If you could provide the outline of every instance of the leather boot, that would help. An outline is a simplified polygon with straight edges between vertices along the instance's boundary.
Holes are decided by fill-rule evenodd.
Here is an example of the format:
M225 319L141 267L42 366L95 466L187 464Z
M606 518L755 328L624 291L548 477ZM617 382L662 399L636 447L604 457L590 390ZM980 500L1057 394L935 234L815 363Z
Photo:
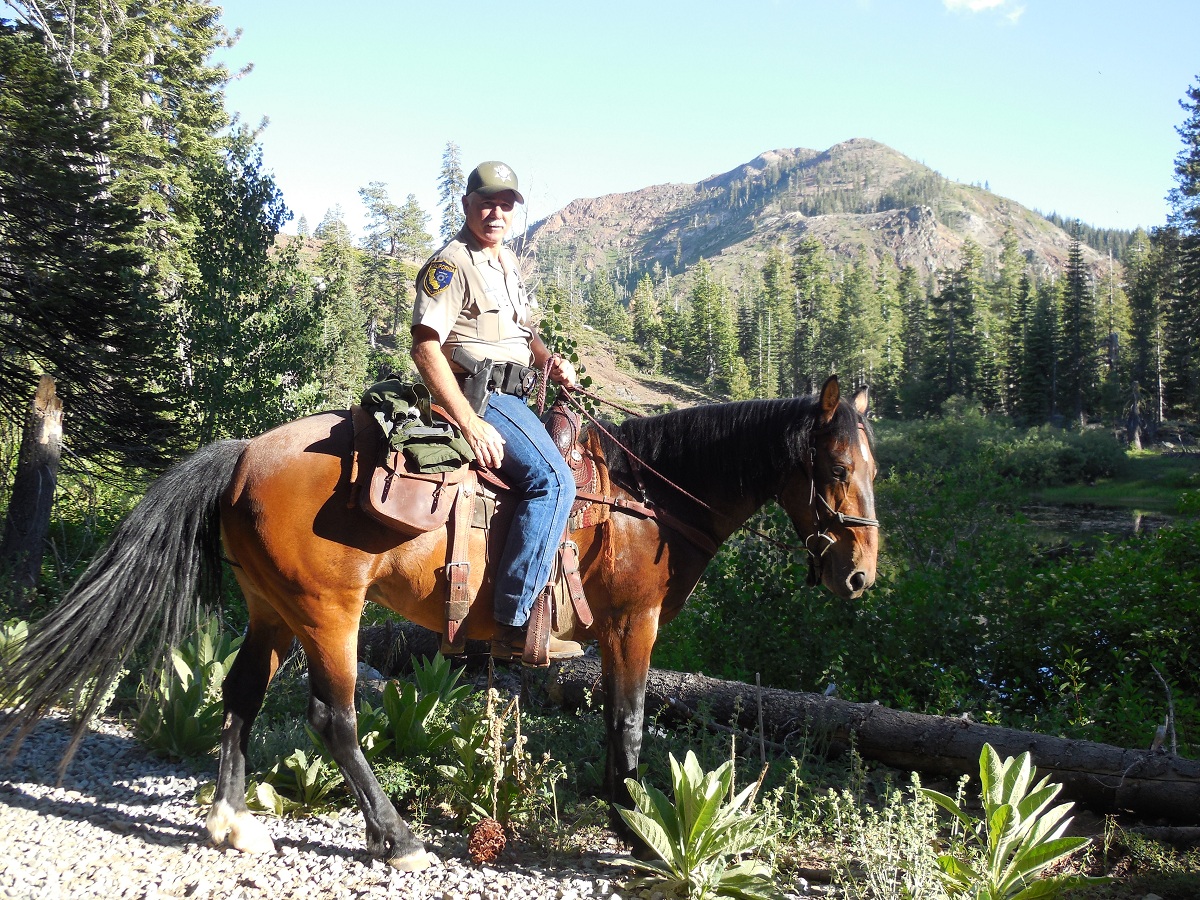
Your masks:
M527 633L527 625L516 626L496 623L491 643L491 656L500 660L523 658ZM583 647L577 642L560 640L551 636L549 640L549 660L561 660L583 656Z

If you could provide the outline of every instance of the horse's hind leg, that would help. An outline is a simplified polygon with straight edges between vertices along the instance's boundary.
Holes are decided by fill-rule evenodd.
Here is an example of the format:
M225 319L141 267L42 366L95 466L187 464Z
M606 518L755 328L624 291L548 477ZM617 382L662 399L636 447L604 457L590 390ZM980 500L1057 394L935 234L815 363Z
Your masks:
M264 603L257 603L248 595L251 612L250 626L232 667L223 684L224 717L216 794L205 825L211 839L218 845L226 841L237 850L253 853L275 853L274 845L264 825L248 811L245 794L246 757L251 726L261 707L267 687L293 640L292 630Z
M301 637L309 662L310 689L309 720L338 764L364 815L368 850L375 857L385 859L392 866L403 871L413 871L425 868L434 861L398 814L375 777L358 742L354 692L357 670L357 615L352 626L323 628L319 633L319 643L310 635Z

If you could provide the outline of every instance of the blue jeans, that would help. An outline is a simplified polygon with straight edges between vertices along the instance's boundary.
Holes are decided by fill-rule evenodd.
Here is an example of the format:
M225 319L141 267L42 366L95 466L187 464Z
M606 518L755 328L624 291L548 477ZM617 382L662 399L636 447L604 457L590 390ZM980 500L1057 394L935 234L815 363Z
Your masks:
M523 625L537 596L548 582L556 552L565 530L575 496L574 478L572 472L540 420L524 401L514 396L496 392L492 394L483 418L496 429L505 441L503 460L498 473L517 495L516 507L506 542L495 571L494 618L502 624Z

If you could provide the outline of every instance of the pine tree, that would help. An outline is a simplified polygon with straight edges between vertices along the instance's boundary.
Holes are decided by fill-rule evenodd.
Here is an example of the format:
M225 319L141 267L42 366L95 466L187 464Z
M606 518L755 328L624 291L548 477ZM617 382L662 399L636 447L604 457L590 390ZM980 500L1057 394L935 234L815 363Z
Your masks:
M459 146L450 140L446 145L442 158L442 164L438 182L441 216L440 236L443 242L451 240L460 230L464 222L464 214L460 203L465 192L465 176L462 170Z
M748 360L751 387L755 396L769 398L791 394L793 387L789 359L795 328L795 311L792 261L780 244L769 250L762 272L762 283L750 308L750 342L743 352Z
M840 320L835 331L839 338L840 352L834 359L834 368L851 384L872 383L880 366L884 341L882 312L876 290L875 275L866 252L860 249L858 256L852 265L845 271L838 287Z
M824 247L816 238L805 237L798 245L793 264L795 330L791 347L790 372L792 381L791 392L795 394L810 392L834 371L835 363L842 355L837 326L839 319L838 298L833 286L829 261Z
M368 318L355 289L356 264L349 233L340 206L336 206L326 214L315 235L322 241L316 265L319 276L315 297L320 317L319 351L316 360L322 400L338 408L346 407L357 398L368 379L369 351L367 336Z
M1166 316L1169 324L1167 350L1168 372L1172 381L1170 397L1180 410L1193 415L1200 411L1200 356L1193 350L1200 342L1200 80L1189 88L1180 104L1188 116L1177 130L1184 144L1175 161L1175 186L1167 196L1172 209L1162 242L1165 251L1163 289L1167 304Z
M1161 376L1161 360L1162 300L1160 292L1162 260L1161 248L1154 244L1143 230L1137 229L1124 258L1125 288L1129 300L1131 320L1130 337L1130 381L1158 401ZM1152 407L1156 411L1159 404L1155 402Z
M1015 388L1021 355L1021 340L1028 309L1022 305L1028 301L1028 282L1025 277L1027 265L1025 257L1020 251L1015 232L1010 224L1006 229L1002 238L998 277L992 286L991 317L995 330L999 388L997 402L999 410L1011 413L1015 397Z
M906 329L905 309L900 290L901 275L890 257L885 257L876 274L876 292L881 321L880 331L875 338L878 355L877 369L870 379L873 407L881 414L895 415L899 410L899 396L904 370L904 336Z
M1053 421L1058 413L1059 338L1057 329L1063 281L1042 284L1038 289L1026 332L1016 393L1016 418L1027 425L1035 425Z
M163 354L160 321L133 277L141 258L131 250L140 221L131 211L114 202L93 162L109 153L103 122L83 101L78 87L45 50L41 35L26 26L0 25L0 265L0 407L22 416L43 371L54 375L66 409L69 442L77 456L118 459L130 465L159 463L176 442L175 430L165 417L166 403L160 392L163 374L172 364Z
M409 331L405 324L411 311L410 290L420 264L429 253L432 237L424 230L429 216L423 212L414 194L409 194L404 206L390 201L386 185L380 182L372 182L359 192L367 211L367 226L362 243L364 255L358 274L356 288L368 318L368 342L374 350L385 340L381 332L386 329L390 349L384 353L390 361L382 366L402 371L407 368L407 351L410 344Z
M982 323L981 305L986 304L987 298L982 275L982 252L976 243L969 239L964 243L960 267L945 278L931 304L930 339L926 346L926 372L934 391L933 399L939 404L955 394L974 399L978 385Z
M1083 260L1081 241L1076 233L1071 242L1063 288L1060 353L1061 361L1059 382L1062 397L1076 422L1083 425L1091 408L1098 380L1098 351L1094 293L1090 275Z
M652 277L649 273L641 275L631 299L631 308L632 332L634 341L646 352L649 372L654 375L661 370L662 360L662 324Z
M687 327L686 358L694 374L707 385L720 390L726 389L728 380L733 374L736 355L736 339L733 318L729 307L727 290L714 276L706 260L701 259L693 271L693 285L690 296L691 312Z
M926 347L930 324L930 309L929 296L921 282L920 275L914 267L910 265L901 270L898 288L898 297L905 325L903 332L902 363L899 392L899 409L904 416L912 417L930 412L933 408L932 394L924 377L926 365Z
M617 298L611 280L603 273L599 273L593 281L588 294L588 323L601 333L618 340L629 340L634 336L629 316L625 308Z
M75 4L48 0L12 0L19 17L43 29L47 45L80 87L84 102L100 117L111 144L96 165L112 175L107 190L118 204L139 212L132 243L143 256L143 277L152 292L167 302L174 299L185 282L196 276L196 262L187 251L197 224L190 199L194 164L221 156L218 134L228 123L222 90L230 75L223 66L210 63L214 51L232 42L219 22L220 9L200 0L162 0L150 4L127 0L84 0Z
M194 443L203 444L223 437L250 437L315 407L315 387L310 370L317 343L317 316L311 300L311 282L300 273L298 241L277 252L274 241L289 215L272 177L263 171L261 150L246 131L231 134L224 156L194 170L193 199L198 228L192 239L198 246L186 248L197 261L199 275L184 286L179 305L186 313L179 325L185 375L177 401Z

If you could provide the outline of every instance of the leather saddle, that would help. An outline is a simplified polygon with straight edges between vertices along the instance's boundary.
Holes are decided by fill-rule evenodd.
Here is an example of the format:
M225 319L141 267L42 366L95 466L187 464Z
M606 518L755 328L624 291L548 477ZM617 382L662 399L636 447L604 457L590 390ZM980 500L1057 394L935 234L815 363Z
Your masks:
M469 587L469 534L471 527L488 528L497 497L509 488L491 472L465 465L449 472L427 474L410 470L403 452L387 447L377 421L359 405L351 407L354 435L349 506L357 506L369 516L395 531L410 536L447 526L449 533L446 573L448 588L442 653L465 653L465 637L460 630L474 600ZM608 518L608 506L577 496L568 526L559 547L558 560L551 581L539 595L531 612L524 663L545 666L550 634L566 634L577 623L587 628L593 621L579 574L578 548L569 536L574 529L594 526ZM580 415L559 400L542 417L548 432L570 467L579 493L592 496L608 493L607 467L597 463L598 448L590 439L583 443ZM444 410L434 407L445 418L454 421Z

